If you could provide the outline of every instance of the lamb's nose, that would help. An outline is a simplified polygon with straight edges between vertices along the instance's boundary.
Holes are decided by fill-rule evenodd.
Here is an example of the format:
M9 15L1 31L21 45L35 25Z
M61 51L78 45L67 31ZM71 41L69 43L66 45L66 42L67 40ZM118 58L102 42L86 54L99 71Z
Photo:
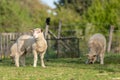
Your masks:
M89 62L89 64L93 64L93 62Z

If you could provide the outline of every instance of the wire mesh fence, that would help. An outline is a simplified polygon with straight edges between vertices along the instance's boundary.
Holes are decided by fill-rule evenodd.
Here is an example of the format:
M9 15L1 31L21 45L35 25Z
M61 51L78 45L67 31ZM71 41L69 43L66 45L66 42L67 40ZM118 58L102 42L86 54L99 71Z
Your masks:
M61 38L57 39L47 39L48 43L48 52L47 50L48 55L51 55L49 56L53 55L53 57L64 57L62 58L67 57L71 57L71 58L75 57L79 57L80 55L80 50L79 46L80 40L79 38Z

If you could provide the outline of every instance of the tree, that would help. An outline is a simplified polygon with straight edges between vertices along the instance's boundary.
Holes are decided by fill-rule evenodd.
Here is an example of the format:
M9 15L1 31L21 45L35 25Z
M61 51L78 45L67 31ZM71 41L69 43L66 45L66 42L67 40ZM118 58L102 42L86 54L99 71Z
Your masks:
M94 0L94 2L93 2L91 7L88 8L88 12L87 10L86 12L83 16L83 19L86 24L89 23L93 25L94 27L95 25L94 30L93 32L95 33L96 32L101 32L105 34L108 34L108 32L110 25L114 25L115 27L119 27L117 26L119 23L119 13L120 5L119 7L120 1L118 0ZM92 25L91 28L93 28Z
M73 9L73 10L81 15L85 12L83 11L86 11L91 4L92 2L92 0L59 0L58 4L55 4L59 7L60 6L66 8Z

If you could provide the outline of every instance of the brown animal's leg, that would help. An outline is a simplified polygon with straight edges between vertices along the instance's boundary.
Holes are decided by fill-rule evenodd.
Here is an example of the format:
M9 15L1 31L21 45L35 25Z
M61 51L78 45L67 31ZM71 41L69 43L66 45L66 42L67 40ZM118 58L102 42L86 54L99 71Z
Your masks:
M19 67L19 55L16 55L15 58L15 66L18 67Z
M34 61L33 67L36 67L37 65L37 61L38 57L37 56L37 52L34 50L33 49Z
M41 64L41 65L44 69L46 67L44 63L44 59L43 61L44 57L45 52L44 52L40 54Z

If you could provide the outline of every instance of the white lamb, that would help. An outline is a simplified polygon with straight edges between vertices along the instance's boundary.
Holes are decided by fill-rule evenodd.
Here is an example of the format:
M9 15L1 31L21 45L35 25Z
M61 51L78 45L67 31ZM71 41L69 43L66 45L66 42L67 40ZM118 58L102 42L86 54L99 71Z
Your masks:
M23 35L18 38L16 42L16 43L13 44L10 50L11 52L10 56L14 59L15 63L16 66L19 67L19 59L21 63L24 67L25 65L25 56L26 54L31 52L32 51L34 55L34 62L33 67L36 67L37 66L37 62L38 56L36 55L40 54L41 64L42 67L45 67L44 61L43 58L44 60L44 55L47 49L47 43L44 37L43 32L40 28L37 28L32 30L32 35L34 36L28 35Z

